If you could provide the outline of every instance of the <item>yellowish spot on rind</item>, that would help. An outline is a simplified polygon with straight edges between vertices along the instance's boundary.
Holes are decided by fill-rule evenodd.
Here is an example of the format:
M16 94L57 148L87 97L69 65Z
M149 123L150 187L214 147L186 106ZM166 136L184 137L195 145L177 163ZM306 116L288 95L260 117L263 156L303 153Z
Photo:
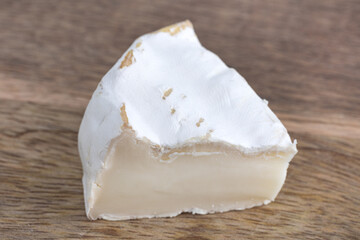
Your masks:
M192 23L188 20L168 26L161 29L155 32L156 33L163 32L168 33L173 36L177 34L188 27L193 28Z
M139 48L141 46L142 42L138 42L136 45L136 48Z
M204 120L203 118L200 118L198 122L196 124L197 127L200 127L201 123L205 121Z
M206 134L204 138L207 139L209 139L211 137L211 133L215 130L210 129Z
M171 88L170 88L164 92L162 99L164 100L172 93L173 89Z
M176 111L173 107L171 110L171 115L173 115Z
M129 128L129 123L127 115L126 110L125 104L124 103L120 109L120 114L123 121L123 127L128 128Z
M120 67L118 68L122 69L122 68L130 66L133 62L134 61L135 63L135 59L133 55L133 50L129 50L125 57L121 63Z

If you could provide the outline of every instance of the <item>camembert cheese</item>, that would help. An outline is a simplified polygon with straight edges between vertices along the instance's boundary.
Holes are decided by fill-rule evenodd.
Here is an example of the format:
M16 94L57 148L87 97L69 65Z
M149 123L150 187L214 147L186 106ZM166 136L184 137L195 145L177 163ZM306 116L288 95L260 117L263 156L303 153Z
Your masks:
M296 141L292 142L284 126L270 109L265 101L260 98L237 71L226 66L218 56L204 48L200 43L190 22L185 21L142 36L136 40L100 82L89 103L80 126L78 142L84 173L83 179L86 213L89 219L122 220L126 219L160 217L172 217L184 212L202 214L244 209L269 203L275 199L285 181L288 164L296 153Z

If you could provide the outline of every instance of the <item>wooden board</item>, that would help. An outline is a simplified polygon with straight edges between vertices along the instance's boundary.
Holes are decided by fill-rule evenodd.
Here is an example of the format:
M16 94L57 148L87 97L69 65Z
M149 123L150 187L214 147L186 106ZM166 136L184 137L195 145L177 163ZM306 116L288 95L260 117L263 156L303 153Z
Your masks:
M144 1L14 1L0 0L0 239L50 239L61 238L174 239L356 239L360 238L360 15L360 1L288 1L284 0L266 1ZM103 221L88 221L85 215L81 182L82 170L77 148L77 133L84 110L99 80L139 35L185 19L191 20L203 45L216 53L229 65L237 69L261 97L269 100L270 106L288 129L292 137L297 139L299 152L291 163L285 185L275 202L269 205L248 210L208 215L183 214L175 218L147 219L115 222Z

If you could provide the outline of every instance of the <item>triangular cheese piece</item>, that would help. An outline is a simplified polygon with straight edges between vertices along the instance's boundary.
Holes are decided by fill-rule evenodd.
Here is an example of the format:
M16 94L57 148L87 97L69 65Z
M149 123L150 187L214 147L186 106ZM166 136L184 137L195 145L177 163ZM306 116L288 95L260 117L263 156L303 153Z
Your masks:
M93 95L84 115L79 132L79 150L84 172L83 180L86 210L87 216L91 219L121 220L126 219L176 216L182 212L189 212L201 214L245 209L269 203L274 200L284 183L289 162L296 153L296 142L292 143L286 129L267 105L251 88L245 80L237 71L226 66L218 56L204 48L200 43L189 21L185 21L142 36L136 40L119 60L102 79Z

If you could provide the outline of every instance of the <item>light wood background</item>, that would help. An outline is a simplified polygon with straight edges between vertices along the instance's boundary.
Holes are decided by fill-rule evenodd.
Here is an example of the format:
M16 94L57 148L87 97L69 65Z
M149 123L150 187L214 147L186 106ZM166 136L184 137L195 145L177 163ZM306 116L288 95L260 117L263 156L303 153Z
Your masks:
M0 239L65 239L69 238L168 239L360 239L360 1L321 0L225 1L144 1L14 1L0 0ZM297 139L299 152L291 163L286 182L276 201L269 205L248 210L201 216L185 214L169 219L147 219L115 222L103 221L88 221L85 215L81 182L82 170L77 148L77 133L84 110L99 80L138 36L184 19L190 19L203 45L216 53L229 65L237 69L261 97L269 100L270 106L288 129L292 137Z

